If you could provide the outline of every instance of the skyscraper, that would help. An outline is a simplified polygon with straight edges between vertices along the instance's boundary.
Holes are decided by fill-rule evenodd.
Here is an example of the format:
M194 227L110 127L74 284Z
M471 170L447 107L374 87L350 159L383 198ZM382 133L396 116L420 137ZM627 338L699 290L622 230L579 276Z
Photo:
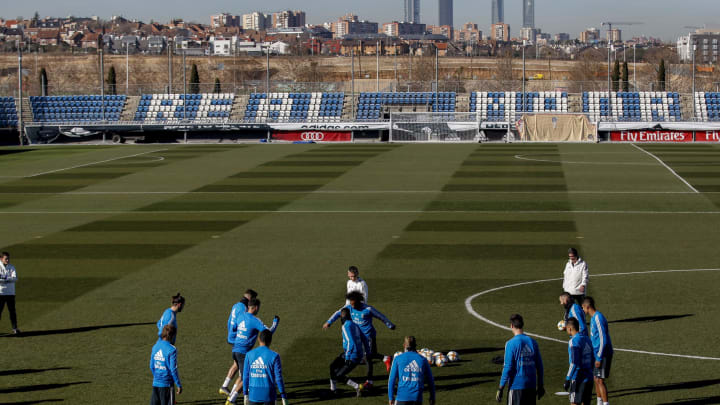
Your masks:
M438 26L453 26L453 0L438 0L439 6L439 21Z
M535 27L535 23L534 0L523 0L523 27L533 28Z
M496 24L504 22L504 0L492 0L492 24Z
M420 18L420 0L404 0L404 21L407 22L417 23L421 23Z

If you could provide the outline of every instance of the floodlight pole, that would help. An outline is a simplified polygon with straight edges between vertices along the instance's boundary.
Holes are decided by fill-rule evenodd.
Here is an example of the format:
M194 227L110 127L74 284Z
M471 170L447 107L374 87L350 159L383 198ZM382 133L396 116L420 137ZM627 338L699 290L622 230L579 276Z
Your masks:
M696 52L697 46L693 40L692 64L692 92L693 120L697 117L696 105L695 101L696 95L696 73L695 75L696 69Z
M183 99L183 119L185 122L186 118L187 98L187 91L186 68L186 49L183 49L182 59L183 67L183 92L184 90Z
M379 92L380 88L380 81L379 77L380 67L380 41L376 41L376 92L380 93Z
M633 76L634 88L636 92L637 90L636 71L636 44L633 44Z
M266 92L269 98L270 88L270 47L269 45L266 49Z
M610 41L608 41L608 96L608 100L609 112L608 119L609 121L612 117L613 113L612 106L612 102L611 71L611 57L612 47Z
M437 113L439 110L439 49L436 43L435 47L436 51L435 60L435 109Z
M19 143L22 147L23 141L23 116L22 118L23 110L23 94L22 63L22 50L19 42L18 44L18 96L19 104L18 109L19 113L18 120Z
M172 94L173 69L172 60L172 56L174 52L173 46L173 42L172 38L169 38L168 41L168 94Z
M127 44L126 55L126 95L129 94L129 44Z
M523 62L522 69L522 93L521 97L522 105L521 112L525 112L526 87L525 89L526 69L526 57L525 53L526 45L525 41L523 41L522 50L522 64Z
M354 49L352 49L351 52L351 86L352 100L352 104L353 114L355 114L355 80L354 59Z
M104 54L102 50L100 50L100 68L99 72L100 80L101 105L102 121L105 121L105 107L104 84Z

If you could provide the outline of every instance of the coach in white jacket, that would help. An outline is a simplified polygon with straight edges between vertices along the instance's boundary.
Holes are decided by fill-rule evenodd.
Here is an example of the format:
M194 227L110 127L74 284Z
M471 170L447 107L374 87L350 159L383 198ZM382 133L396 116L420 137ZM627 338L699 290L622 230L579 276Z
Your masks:
M569 259L565 267L563 281L563 290L571 295L574 300L579 304L581 303L587 291L589 277L589 273L587 264L578 254L577 250L574 248L570 248L568 252L568 257Z
M9 263L10 256L8 252L2 252L0 255L0 319L5 306L7 304L11 322L13 334L19 334L20 332L17 325L17 321L15 303L15 283L17 280L17 272L13 265Z

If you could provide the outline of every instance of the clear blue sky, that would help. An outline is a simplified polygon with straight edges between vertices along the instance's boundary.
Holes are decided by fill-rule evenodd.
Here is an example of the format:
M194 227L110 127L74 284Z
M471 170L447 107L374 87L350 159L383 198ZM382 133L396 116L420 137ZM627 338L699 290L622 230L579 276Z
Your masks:
M29 17L37 10L41 16L86 16L97 15L106 19L115 14L147 21L153 19L164 22L173 16L208 23L210 14L224 11L240 14L256 10L269 11L284 9L302 9L307 12L309 24L333 21L346 12L352 12L364 19L381 23L403 18L402 8L403 0L265 0L260 1L244 0L218 0L208 1L186 0L128 0L108 1L86 0L27 0L23 1L5 0L0 12L5 19L20 16ZM536 25L548 33L569 32L574 38L583 29L590 26L599 26L602 21L638 21L646 24L633 27L623 27L624 37L641 34L672 40L687 31L683 26L697 26L720 27L720 0L536 0ZM490 23L490 0L455 0L455 25L459 26L466 22L476 22L487 34ZM521 0L505 0L506 21L511 24L514 36L521 24ZM437 24L437 0L421 0L422 19L425 24Z

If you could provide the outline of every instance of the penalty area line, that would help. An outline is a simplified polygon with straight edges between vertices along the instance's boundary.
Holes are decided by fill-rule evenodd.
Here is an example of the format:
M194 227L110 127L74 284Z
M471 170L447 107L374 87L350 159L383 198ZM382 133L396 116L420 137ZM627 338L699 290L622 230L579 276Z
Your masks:
M486 290L468 297L465 301L465 305L466 309L470 315L492 326L509 331L509 327L493 321L479 313L472 307L472 302L479 297L502 290L523 286L563 280L562 278L553 278L551 279L538 280L515 283ZM710 272L719 272L720 268L710 268L708 269L691 269L669 270L661 270L634 272L617 273L590 275L590 277L606 277L668 273ZM616 351L640 354L668 357L702 360L720 361L720 358L714 357L677 354L619 348L612 348ZM528 335L543 340L566 344L568 340L563 340L532 333L524 333Z
M634 143L632 145L637 149L645 153L650 156L656 160L682 182L691 190L695 193L701 193L681 176L657 156Z
M0 211L0 215L7 214L35 215L40 214L127 214L198 214L202 213L209 214L270 214L274 213L281 214L423 214L444 215L459 214L492 215L523 214L528 215L548 215L555 214L559 215L570 214L606 214L659 215L719 215L720 211L580 211L576 210L556 211L473 211L469 210L459 211L436 211L414 210L165 210L137 211L130 209L125 211L120 210L106 211L99 210L95 211Z

